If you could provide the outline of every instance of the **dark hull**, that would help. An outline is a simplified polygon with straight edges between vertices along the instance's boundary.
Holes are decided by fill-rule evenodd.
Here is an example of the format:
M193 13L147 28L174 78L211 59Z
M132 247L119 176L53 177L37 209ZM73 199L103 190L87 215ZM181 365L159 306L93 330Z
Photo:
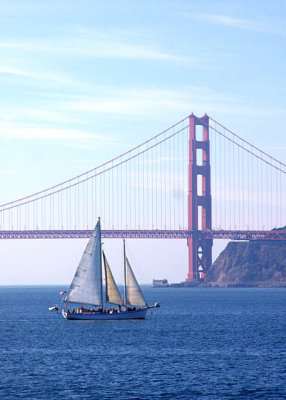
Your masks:
M132 311L124 311L113 313L104 313L100 312L90 313L71 313L64 310L62 310L62 314L64 318L71 320L116 320L139 319L145 319L147 312L148 308L143 308L145 309L141 309Z

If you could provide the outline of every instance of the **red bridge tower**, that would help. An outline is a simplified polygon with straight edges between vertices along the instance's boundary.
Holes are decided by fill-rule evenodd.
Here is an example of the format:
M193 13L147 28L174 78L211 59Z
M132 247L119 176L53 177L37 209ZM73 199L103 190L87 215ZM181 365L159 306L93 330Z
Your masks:
M196 117L193 113L189 117L189 174L188 212L188 230L192 232L191 238L187 239L189 259L189 270L187 278L187 282L199 282L212 264L212 239L205 239L203 232L206 229L212 229L211 214L210 155L209 128L209 118L206 113L202 118ZM198 138L197 126L202 126L202 137Z

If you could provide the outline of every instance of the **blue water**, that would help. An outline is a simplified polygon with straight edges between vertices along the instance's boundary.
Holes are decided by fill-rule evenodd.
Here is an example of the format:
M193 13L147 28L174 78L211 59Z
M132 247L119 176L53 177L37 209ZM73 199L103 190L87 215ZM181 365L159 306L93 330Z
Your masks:
M149 303L160 302L161 308L156 310L143 321L67 321L58 314L47 311L49 307L59 300L58 292L64 287L0 287L0 399L6 399L154 399L286 399L286 289L154 289L142 287Z

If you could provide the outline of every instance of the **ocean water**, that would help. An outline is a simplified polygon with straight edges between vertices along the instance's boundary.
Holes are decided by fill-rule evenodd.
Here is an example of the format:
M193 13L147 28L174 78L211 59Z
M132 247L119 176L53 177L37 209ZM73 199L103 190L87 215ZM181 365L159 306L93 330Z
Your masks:
M286 289L217 289L153 289L143 286L143 290L149 303L160 302L162 308L154 310L144 321L67 321L59 314L48 311L48 307L59 302L59 292L64 287L0 287L0 399L143 399L286 399Z

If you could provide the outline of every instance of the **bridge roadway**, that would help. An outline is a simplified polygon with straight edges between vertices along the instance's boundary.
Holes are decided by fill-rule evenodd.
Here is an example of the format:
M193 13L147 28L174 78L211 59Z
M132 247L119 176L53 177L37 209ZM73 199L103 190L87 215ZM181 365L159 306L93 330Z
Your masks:
M207 230L194 232L186 230L102 230L102 238L143 238L166 239L186 239L196 232L198 235L202 235L207 239L219 239L242 240L286 240L286 230L257 231L233 230ZM0 239L60 239L83 238L89 238L93 230L25 230L21 231L17 230L6 230L0 231Z

